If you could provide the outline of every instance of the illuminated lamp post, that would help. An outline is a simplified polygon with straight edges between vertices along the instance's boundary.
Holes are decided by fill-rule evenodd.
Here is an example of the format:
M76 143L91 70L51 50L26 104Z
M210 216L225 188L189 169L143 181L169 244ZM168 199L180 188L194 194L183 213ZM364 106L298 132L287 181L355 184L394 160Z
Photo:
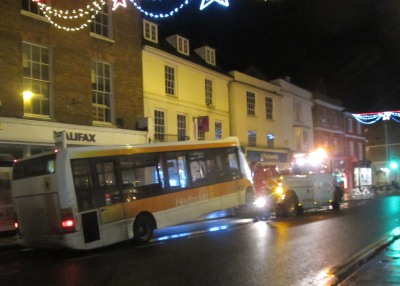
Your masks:
M389 159L388 138L387 125L386 121L389 120L393 120L399 123L400 123L400 110L396 111L390 111L370 113L354 114L352 114L355 119L359 122L363 124L369 124L367 125L373 124L381 120L381 118L384 122L385 145L385 149L386 165L391 169L395 171L395 180L397 180L397 161L396 163L396 167L394 167L395 165L390 164Z

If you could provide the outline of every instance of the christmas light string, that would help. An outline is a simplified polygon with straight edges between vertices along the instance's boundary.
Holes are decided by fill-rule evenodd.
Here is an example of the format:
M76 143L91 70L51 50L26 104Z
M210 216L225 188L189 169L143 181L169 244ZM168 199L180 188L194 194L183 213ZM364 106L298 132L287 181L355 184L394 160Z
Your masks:
M65 10L58 10L51 7L38 1L33 2L37 2L38 6L43 14L52 25L59 29L67 31L78 31L82 29L87 27L101 10L106 3L105 0L94 0L91 5L87 5L85 10L83 9L71 10L73 11ZM52 20L54 16L58 18L61 18L65 20L74 20L86 16L90 17L85 22L77 26L70 27L61 25Z
M48 21L57 28L67 31L77 31L87 27L95 18L96 15L101 11L107 0L93 0L92 4L87 5L85 9L63 10L55 9L41 2L42 0L31 0L36 3ZM185 0L179 5L167 12L157 13L145 9L135 0L129 0L140 12L147 16L154 18L166 18L174 15L189 4L190 0ZM88 19L83 23L74 27L63 26L57 23L52 19L55 17L64 20L75 20L81 18L88 17ZM226 7L229 7L229 0L202 0L199 10L203 10L204 9L214 2ZM119 6L126 7L126 0L113 0L113 5L112 10L115 11Z
M389 111L385 112L370 113L356 114L352 114L355 119L359 122L363 124L373 124L377 122L382 119L383 120L389 120L391 119L395 121L400 123L400 111Z
M70 11L68 10L61 10L55 9L50 6L40 2L41 1L35 1L38 5L40 9L43 13L51 14L55 17L66 19L75 19L83 17L86 15L88 15L92 12L97 12L97 13L101 10L105 3L105 0L95 0L91 4L86 6L86 9L79 9Z
M147 16L154 18L166 18L172 16L176 13L177 13L183 8L187 5L189 4L189 0L185 0L183 3L166 13L160 13L156 14L152 12L148 11L144 9L134 0L130 0L130 1L139 11Z

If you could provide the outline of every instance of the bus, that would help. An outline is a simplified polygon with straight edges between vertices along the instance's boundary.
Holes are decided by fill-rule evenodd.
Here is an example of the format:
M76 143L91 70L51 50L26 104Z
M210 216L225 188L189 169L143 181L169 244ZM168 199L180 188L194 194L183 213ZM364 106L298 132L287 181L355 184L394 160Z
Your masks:
M0 233L12 232L16 230L15 225L15 216L12 203L11 184L11 180L12 168L14 159L11 155L5 154L0 154Z
M250 170L236 137L213 141L185 141L170 143L156 143L137 145L69 147L15 161L13 170L12 189L14 207L19 225L18 234L18 241L24 246L35 248L67 248L83 250L98 248L131 239L141 243L148 242L152 237L154 230L191 221L211 212L251 204L254 193Z

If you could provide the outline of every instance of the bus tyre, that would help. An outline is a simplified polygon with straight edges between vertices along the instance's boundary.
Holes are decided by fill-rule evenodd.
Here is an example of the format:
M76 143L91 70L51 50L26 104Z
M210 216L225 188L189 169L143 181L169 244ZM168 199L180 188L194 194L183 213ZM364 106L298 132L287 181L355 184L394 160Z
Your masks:
M338 210L340 209L340 205L342 194L342 192L340 188L336 187L334 193L334 199L332 203L332 206L333 210Z
M139 216L135 219L135 221L133 227L134 236L134 240L139 243L146 243L152 238L154 229L155 229L155 226L153 218L149 215L144 214Z
M289 191L288 191L285 197L284 203L284 207L286 215L291 217L295 217L302 214L302 208L298 205L299 203L298 198L295 192L291 190Z

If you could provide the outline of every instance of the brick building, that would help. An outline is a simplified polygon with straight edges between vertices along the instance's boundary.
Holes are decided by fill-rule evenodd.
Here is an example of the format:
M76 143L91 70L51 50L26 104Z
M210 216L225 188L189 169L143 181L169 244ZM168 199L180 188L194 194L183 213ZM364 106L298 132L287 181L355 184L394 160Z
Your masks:
M97 0L93 1L79 1L82 7L77 7L77 1L57 1L49 8L52 14L30 0L2 0L0 4L0 99L0 153L7 153L19 157L43 151L54 146L53 131L66 130L68 145L95 144L107 144L145 142L145 132L135 131L138 120L143 117L143 98L141 45L142 29L140 12L132 5L115 11L111 9L112 1ZM73 15L77 15L77 19L60 19L61 12L67 10ZM88 10L88 14L79 15L74 9Z
M365 166L366 164L365 157L365 135L361 124L353 117L351 113L345 111L341 101L334 99L322 94L314 93L314 100L313 116L314 124L314 138L316 148L321 147L326 150L330 159L329 165L329 169L337 174L339 181L344 181L346 189L352 189L356 187L358 177L355 173L355 168Z

